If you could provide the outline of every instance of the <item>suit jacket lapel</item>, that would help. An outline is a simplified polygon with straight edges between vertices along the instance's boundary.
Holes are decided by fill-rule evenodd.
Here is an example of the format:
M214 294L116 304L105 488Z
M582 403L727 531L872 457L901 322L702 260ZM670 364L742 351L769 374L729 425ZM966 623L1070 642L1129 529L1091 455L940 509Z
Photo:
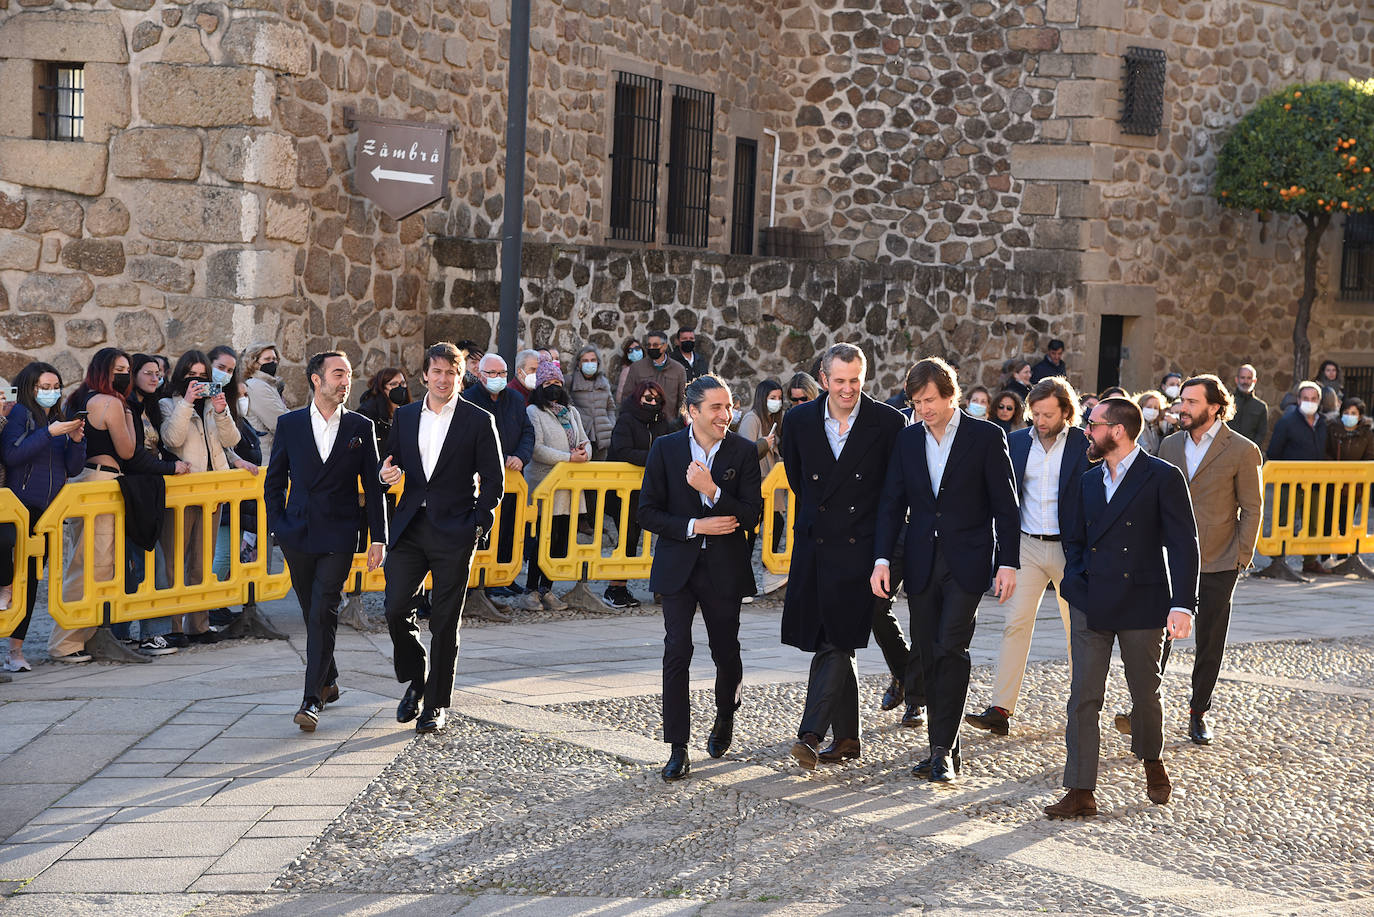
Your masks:
M866 403L858 406L858 417L854 419L853 425L827 479L827 485L821 498L825 499L844 480L873 445L877 422L876 408L874 404ZM828 450L829 441L827 436L825 443ZM822 411L822 425L826 416ZM881 486L881 481L874 486Z
M931 484L926 454L927 443L926 439L927 431L923 421L909 428L915 431L912 435L914 439L914 453L913 460L916 466L914 474L922 483L919 491L928 496L933 506L936 496Z
M434 473L437 478L441 468L452 458L457 448L457 442L461 435L460 428L461 424L458 418L458 409L460 405L455 404L453 413L444 441L441 445L439 454L434 464Z
M304 412L303 436L306 446L305 450L308 460L309 480L313 481L318 477L323 468L324 463L320 456L314 433L313 417L309 404Z
M353 438L346 428L352 426L347 413L339 417L339 428L330 452L326 459L320 464L319 474L323 474L326 469L339 458L342 453L347 449L347 443ZM318 449L315 453L318 457Z
M1212 442L1191 479L1195 479L1201 476L1204 470L1222 453L1229 448L1232 437L1232 431L1222 422L1218 420L1219 427ZM1185 452L1185 475L1186 473L1186 451ZM1185 450L1187 444L1185 440L1184 446Z
M1106 501L1106 505L1099 518L1094 532L1090 533L1089 541L1094 542L1109 529L1131 501L1149 475L1148 456L1142 451L1131 465L1110 501ZM1104 468L1101 472L1104 476L1101 486L1105 502L1105 475L1109 472Z
M968 417L960 417L960 422L954 432L954 438L945 467L944 474L941 480L942 486L954 468L958 468L973 447L972 439L977 435L971 428L975 425ZM951 432L947 427L945 435L949 436Z
M419 432L421 411L424 406L421 402L418 409L407 411L403 408L396 416L396 424L401 427L398 437L402 455L398 457L408 476L412 472L420 482L427 484L428 480L424 472L419 446ZM413 450L413 455L408 454Z

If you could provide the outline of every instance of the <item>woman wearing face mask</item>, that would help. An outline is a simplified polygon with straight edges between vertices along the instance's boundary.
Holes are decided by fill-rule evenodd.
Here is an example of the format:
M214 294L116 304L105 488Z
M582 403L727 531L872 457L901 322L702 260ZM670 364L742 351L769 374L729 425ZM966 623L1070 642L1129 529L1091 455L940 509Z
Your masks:
M227 455L231 467L257 474L265 459L259 437L245 416L250 404L237 375L238 362L236 352L226 345L218 345L210 351L212 382L222 385L230 413L241 438ZM221 506L212 570L218 579L225 580L229 577L232 553L236 551L245 561L256 558L257 542L257 501L244 501L240 507L240 539L234 543L227 506ZM232 623L238 615L227 608L217 608L210 611L211 625L222 629Z
M83 419L65 420L58 406L62 393L62 380L56 368L47 363L33 362L24 367L16 377L17 399L0 434L0 460L4 463L6 484L28 510L31 524L36 522L68 481L83 473L86 456ZM36 602L38 577L41 572L38 559L28 559L28 584L25 616L10 635L5 671L22 672L31 670L21 651ZM7 579L12 583L14 573L10 569Z
M1144 421L1138 441L1140 448L1149 454L1157 456L1163 439L1174 432L1175 427L1168 420L1163 410L1165 400L1162 392L1150 390L1138 394L1134 399L1141 410Z
M243 393L247 399L247 409L243 412L259 441L263 457L270 457L277 422L280 416L289 410L281 395L282 383L278 377L280 365L279 351L273 343L255 343L244 352L243 367Z
M596 347L589 344L579 350L574 364L564 375L565 387L585 426L586 432L593 445L592 461L605 461L609 450L611 438L618 412L609 380L603 371Z
M969 415L981 419L988 419L991 403L991 395L986 387L978 385L971 388L967 395L967 402L965 410Z
M636 338L630 338L623 343L621 350L622 365L619 372L616 390L616 401L623 403L626 396L625 388L627 376L631 366L643 358L644 352L642 345Z
M224 392L209 396L212 360L201 351L188 351L179 358L170 379L168 396L158 404L163 421L161 432L164 447L179 459L187 463L192 473L230 469L229 451L239 442L240 434ZM176 570L175 551L171 561L173 584L199 585L203 578L202 526L208 523L212 531L218 531L220 513L217 509L207 521L200 507L194 506L184 509L182 551L184 566ZM183 634L186 641L214 644L219 638L210 628L208 611L185 614L182 621L173 623L174 633L168 639L176 645L181 642L174 635Z
M609 457L610 461L625 462L644 467L653 440L673 432L673 426L663 413L664 395L662 388L651 379L636 384L623 402L613 431ZM637 521L639 491L633 491L629 496L626 527L623 539L627 555L638 556L642 544L642 529ZM606 605L618 609L638 607L639 603L628 590L626 580L610 582L603 596ZM619 496L608 494L607 513L618 525L621 509Z
M1178 401L1180 396L1183 378L1180 374L1171 372L1162 377L1159 391L1162 395L1164 400L1161 409L1166 410Z
M756 387L751 408L744 413L739 423L738 434L754 442L758 453L761 477L765 478L776 464L781 461L781 439L784 408L784 394L781 384L773 379L764 379ZM781 545L784 526L784 518L782 512L774 511L774 535L772 548L776 551ZM746 539L752 551L762 527L746 534ZM771 592L780 587L781 583L773 582L770 573L770 581L762 592ZM753 597L748 596L741 600L747 604L752 603Z
M531 462L523 469L528 487L531 493L559 462L585 462L590 459L591 447L579 413L570 403L558 365L548 357L538 362L535 387L530 405L526 409L535 433L535 443ZM518 605L528 610L563 610L568 607L552 590L552 579L538 567L537 552L529 555L529 570L526 582L526 594ZM556 493L553 502L553 522L548 536L554 557L567 553L569 536L569 517L574 511L569 492ZM585 511L585 501L580 498L575 510L579 515ZM537 544L541 534L536 524L534 539Z
M1374 429L1366 412L1366 406L1362 399L1355 397L1346 397L1341 404L1337 421L1327 423L1326 456L1331 461L1374 461ZM1327 534L1331 534L1331 522L1334 518L1332 501L1338 501L1340 531L1346 531L1348 508L1350 504L1348 490L1351 485L1343 485L1338 496L1334 492L1334 488L1328 491L1328 503L1325 517ZM1360 514L1364 498L1362 485L1355 485L1356 524L1364 522ZM1336 556L1332 559L1338 561L1345 560L1345 556Z
M394 367L387 367L374 374L368 384L367 389L360 398L358 410L364 416L372 420L380 454L384 451L392 424L396 408L409 403L410 399L407 381L403 371Z
M131 364L127 353L116 348L103 348L94 355L82 383L66 402L66 415L73 420L85 416L86 456L83 471L72 482L115 480L120 474L120 463L133 457L136 441L132 416L126 402L132 386ZM67 524L64 537L66 565L64 572L62 594L65 600L79 600L84 594L85 560L83 542L86 537L93 539L92 572L95 583L115 580L115 524L113 516L96 516L88 533L83 521L77 520ZM82 628L72 632L56 625L49 640L49 654L55 661L89 661L90 656L82 650L96 628Z

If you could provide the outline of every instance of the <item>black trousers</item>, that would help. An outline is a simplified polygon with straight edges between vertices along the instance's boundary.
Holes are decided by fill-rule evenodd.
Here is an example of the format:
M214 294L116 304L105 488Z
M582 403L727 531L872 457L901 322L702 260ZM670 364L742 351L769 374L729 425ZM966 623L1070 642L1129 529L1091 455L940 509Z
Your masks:
M43 569L37 557L30 556L27 560L27 581L26 614L9 636L22 642L26 637L36 604L39 576ZM8 560L9 578L0 582L13 584L15 559L12 553L17 545L17 528L12 526L1 527L10 529L8 547L3 549L10 552ZM40 515L34 508L30 506L30 534Z
M516 494L506 494L502 499L500 518L500 524L496 533L497 553L497 560L503 563L508 561L512 558L515 535L515 510Z
M914 640L909 642L894 611L896 597L903 581L904 539L899 539L890 560L889 577L889 598L874 597L872 631L892 677L902 683L907 704L925 706L924 669L921 660L919 649Z
M352 564L353 554L345 552L319 554L299 552L283 547L283 555L289 568L292 585L302 610L307 630L306 661L303 702L321 703L325 687L338 681L338 672L334 659L339 609L348 573Z
M528 566L526 580L526 591L546 593L551 590L553 581L538 564L538 549L542 526L536 522L532 537L527 540L527 548ZM551 531L547 534L550 540L550 554L555 557L566 556L569 548L569 514L552 515Z
M706 627L711 655L716 668L715 697L718 713L731 714L739 707L743 672L739 636L741 597L723 595L713 581L709 557L699 557L682 591L663 595L662 602L665 631L663 665L662 707L665 743L686 744L690 734L690 665L694 651L692 624L698 606Z
M1234 590L1238 577L1238 570L1199 574L1198 610L1194 620L1195 658L1192 676L1192 694L1190 700L1190 710L1199 714L1210 711L1222 661L1231 617ZM1162 676L1171 652L1172 640L1165 638L1160 668Z
M855 650L836 647L823 641L813 657L810 668L807 692L801 722L798 729L798 739L808 732L824 738L827 732L833 732L833 739L857 739L859 735L859 704Z
M459 644L459 629L475 545L475 540L455 541L435 528L422 508L389 552L384 565L386 576L385 606L387 623L394 649L394 667L397 680L423 689L425 708L437 709L451 706ZM412 599L427 574L433 577L429 626L431 638L428 656L419 636L419 629Z
M929 743L931 748L958 749L958 733L967 698L971 668L971 658L968 650L975 630L977 607L983 593L966 592L955 581L945 555L945 545L937 538L931 577L925 589L913 595L908 591L913 641L919 648L924 675Z

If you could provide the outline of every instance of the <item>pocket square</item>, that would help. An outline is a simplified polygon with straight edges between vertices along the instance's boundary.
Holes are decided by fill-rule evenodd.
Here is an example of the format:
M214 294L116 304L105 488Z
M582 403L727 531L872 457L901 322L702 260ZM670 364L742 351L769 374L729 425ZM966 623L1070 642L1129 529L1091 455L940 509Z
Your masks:
M354 436L347 445L350 450L360 448L364 442L360 436Z
M732 480L736 475L736 470L733 468L727 468L722 474L722 480L727 481Z

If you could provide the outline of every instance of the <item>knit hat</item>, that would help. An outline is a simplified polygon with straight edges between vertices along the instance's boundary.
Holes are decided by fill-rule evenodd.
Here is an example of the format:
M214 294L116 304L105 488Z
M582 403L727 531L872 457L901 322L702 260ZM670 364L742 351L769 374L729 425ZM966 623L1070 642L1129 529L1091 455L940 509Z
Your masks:
M541 386L550 381L558 381L561 385L563 382L563 375L557 363L548 357L540 357L536 371L536 387Z

